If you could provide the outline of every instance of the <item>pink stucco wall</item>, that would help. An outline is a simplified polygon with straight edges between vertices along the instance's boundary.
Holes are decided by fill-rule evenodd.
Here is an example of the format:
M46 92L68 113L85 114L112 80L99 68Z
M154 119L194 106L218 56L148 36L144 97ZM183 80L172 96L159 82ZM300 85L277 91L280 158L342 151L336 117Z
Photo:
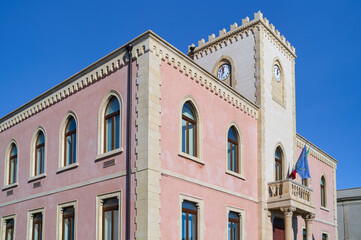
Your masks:
M205 88L169 65L162 63L161 68L161 129L161 165L162 169L224 189L247 196L253 199L257 199L257 120L238 109ZM181 193L203 199L204 203L204 239L225 239L227 223L226 207L231 206L244 209L246 213L246 225L247 239L257 239L257 204L253 201L200 185L163 174L161 180L161 217L162 221L161 228L162 239L177 239L179 235L179 226L180 222L179 199ZM197 106L202 119L201 123L203 131L201 139L204 165L178 155L180 147L179 135L182 101L186 96L192 96ZM233 120L239 128L244 148L244 180L226 173L226 143L228 128Z
M3 171L6 157L5 152L12 138L16 140L18 149L18 186L13 188L14 195L6 196L7 191L1 191L0 196L0 204L30 197L34 198L0 208L0 215L5 216L16 213L16 230L15 234L17 239L25 239L27 218L28 211L38 208L44 208L45 230L44 239L55 239L56 221L56 212L57 204L77 200L78 211L76 217L77 239L94 239L95 233L95 204L97 195L117 191L122 191L122 235L124 235L125 213L125 176L102 181L102 177L121 172L126 170L125 154L126 150L125 128L126 124L125 120L127 101L127 65L117 71L74 94L5 131L0 134L0 156L4 159L0 163L0 186L4 185ZM96 161L98 140L98 115L102 101L111 89L118 92L122 99L122 146L124 151L120 154ZM77 160L79 167L62 172L57 173L59 157L59 133L62 120L70 109L75 113L77 120L78 153ZM41 180L41 187L33 188L33 182L28 182L30 175L30 147L31 139L38 126L42 126L45 130L46 143L45 168L46 177ZM92 179L98 179L98 182L64 191L55 194L49 191L58 190ZM134 168L135 129L134 124L135 120L134 107L133 103L133 118L132 164ZM104 169L102 163L108 159L115 159L115 165ZM132 201L134 207L135 194L133 190ZM34 195L48 193L48 195L40 197ZM133 73L133 81L135 78L136 70ZM132 232L136 226L132 223ZM133 93L133 102L135 101L135 93ZM132 215L136 213L133 206ZM134 178L132 184L135 190ZM137 68L134 62L133 69Z
M322 162L309 154L308 157L309 166L311 178L310 183L310 188L313 189L312 196L312 202L315 208L315 219L313 222L313 231L314 239L321 239L322 232L325 232L329 234L330 239L335 239L335 213L334 184L334 173L332 167ZM321 208L320 185L321 175L324 175L326 180L326 209ZM300 234L298 235L298 239L302 239L302 227L305 227L305 221L300 217L298 217L298 229L300 230ZM303 148L297 147L297 156L299 155ZM302 182L298 174L297 175L296 181L300 183Z

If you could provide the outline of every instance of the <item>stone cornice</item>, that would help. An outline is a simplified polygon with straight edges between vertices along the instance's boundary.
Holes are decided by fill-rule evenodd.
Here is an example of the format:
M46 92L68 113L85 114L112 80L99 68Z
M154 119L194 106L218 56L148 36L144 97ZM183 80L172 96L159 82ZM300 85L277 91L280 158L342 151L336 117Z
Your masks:
M297 147L302 148L303 148L305 144L310 147L311 147L310 152L309 154L313 157L324 163L329 166L335 169L336 169L338 161L319 148L309 141L303 137L299 134L297 134Z
M12 112L8 114L0 119L0 133L36 114L76 93L111 74L126 65L129 61L126 55L126 51L125 46L132 42L133 45L133 60L137 58L150 50L164 61L173 66L210 91L229 102L229 103L247 113L253 117L258 118L258 107L233 89L221 82L214 76L208 72L183 53L151 31L149 30L89 66L75 74L56 86L49 90ZM149 39L152 39L152 43L149 43Z
M236 108L246 113L252 117L258 120L258 106L253 103L229 86L220 81L220 80L196 63L186 55L170 44L161 38L157 35L153 33L151 36L153 41L150 41L149 51L157 55L163 61L172 66L176 69L196 82L212 93L218 96L223 99Z
M230 26L230 31L226 32L225 28L219 31L219 37L215 38L215 34L211 34L208 38L208 43L203 38L198 42L198 46L195 48L194 53L195 57L198 58L205 54L209 51L217 51L218 48L231 44L238 39L253 33L254 31L259 30L262 25L267 31L265 33L267 37L277 41L277 45L282 46L283 50L285 50L290 57L296 58L295 47L291 46L290 42L286 40L284 36L277 30L273 24L270 24L268 18L263 18L263 15L260 11L254 14L254 18L251 22L248 17L242 20L242 25L238 26L237 22Z
M146 46L150 45L147 43L148 37L151 31L147 31L99 60L77 73L67 79L24 105L10 113L0 119L0 133L13 126L53 105L100 80L121 68L129 62L126 52L125 46L130 43L134 44L133 51L134 59L148 50Z

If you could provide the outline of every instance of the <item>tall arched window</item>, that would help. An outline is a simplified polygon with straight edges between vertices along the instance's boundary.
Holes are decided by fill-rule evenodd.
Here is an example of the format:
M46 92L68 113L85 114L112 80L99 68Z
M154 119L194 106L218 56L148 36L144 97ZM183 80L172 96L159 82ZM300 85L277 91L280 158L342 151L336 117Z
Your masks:
M229 129L228 134L227 146L228 166L228 170L238 173L239 173L239 161L238 152L239 150L238 135L237 131L233 126Z
M65 129L65 133L64 137L65 141L64 147L65 146L64 150L65 150L64 162L64 166L66 166L72 164L76 162L76 132L77 128L75 119L72 116L68 118L68 121Z
M44 135L42 131L39 131L36 141L35 146L35 157L34 172L34 176L40 175L40 174L44 173L45 157L45 139Z
M119 143L120 135L119 137L120 121L120 107L119 102L116 97L111 97L105 111L104 122L104 134L104 152L106 152L119 148Z
M275 152L275 181L277 181L282 180L282 165L283 155L282 151L280 147L277 147L276 151Z
M321 178L320 185L321 205L322 207L326 207L326 183L325 178L323 175Z
M185 103L184 104L182 110L182 152L196 157L197 155L197 118L195 109L189 101Z
M9 167L8 180L8 184L12 184L17 182L17 167L18 155L17 146L13 143L11 147L11 149L9 159Z

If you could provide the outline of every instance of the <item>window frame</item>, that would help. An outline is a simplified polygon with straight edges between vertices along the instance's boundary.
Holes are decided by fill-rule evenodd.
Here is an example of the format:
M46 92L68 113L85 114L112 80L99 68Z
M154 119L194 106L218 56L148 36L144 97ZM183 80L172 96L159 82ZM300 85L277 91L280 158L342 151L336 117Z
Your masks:
M275 150L274 153L274 164L275 162L274 169L274 177L275 181L279 181L283 180L283 175L284 177L283 170L283 164L285 156L284 157L284 152L281 146L279 145L278 145ZM276 152L279 148L280 151L279 152L281 156L280 155L280 159L277 159L276 156ZM279 170L280 176L278 176L277 170L276 166L277 166L278 163L280 166L280 172Z
M226 224L226 228L225 230L227 238L225 239L230 240L229 237L228 233L229 229L229 216L230 212L237 213L239 216L239 240L244 240L246 235L245 229L246 231L245 225L246 221L245 220L246 214L245 216L245 211L244 209L232 206L227 206L226 211L226 218L225 220Z
M122 193L121 191L117 191L117 192L108 193L99 195L96 198L96 240L103 240L104 219L104 209L103 205L104 201L108 199L117 198L118 200L118 232L119 240L122 232L121 226L122 227L122 200L121 202L122 197Z
M10 148L10 151L8 165L9 165L8 168L9 169L8 174L8 185L14 184L17 183L18 178L17 174L18 162L18 148L16 144L12 144ZM13 160L14 161L14 165L13 170L12 172L11 167ZM14 149L16 150L16 154L12 156L12 153Z
M56 236L56 240L64 240L63 231L64 233L64 209L73 207L74 211L73 215L74 221L74 230L73 228L74 234L74 239L71 240L76 240L77 238L77 201L72 201L66 203L58 204L57 209L57 221Z
M119 154L123 152L123 134L122 136L123 130L123 100L121 96L117 91L112 89L107 94L103 99L100 105L98 116L98 140L97 153L96 160L100 160L111 156ZM114 150L108 151L104 151L106 150L105 145L105 138L106 134L105 129L106 129L105 122L105 115L106 109L112 97L116 98L118 100L119 106L119 148L115 148Z
M30 182L46 176L46 160L47 152L46 133L43 127L39 126L34 133L32 137L30 148L30 169L28 182ZM37 141L40 133L44 134L44 142L43 161L43 173L36 175L35 171L36 173L37 150L36 145L37 147Z
M320 180L320 207L324 209L327 209L327 183L326 178L324 174L322 174ZM322 179L324 180L322 186ZM323 195L323 199L322 197Z
M71 169L75 168L79 166L79 141L80 135L79 126L79 122L74 112L70 111L68 111L68 112L65 116L62 122L59 133L59 153L58 168L57 173L58 173ZM76 135L75 142L76 155L75 156L75 162L71 163L72 164L65 165L66 157L66 129L72 117L75 121L76 127L75 131ZM71 132L74 134L73 130Z
M27 237L27 239L35 240L33 239L34 229L34 215L39 214L43 215L42 216L41 230L41 234L42 238L40 239L44 239L45 220L44 208L38 208L40 209L35 209L28 212Z
M179 110L179 151L178 155L185 158L193 161L200 164L205 164L205 163L203 159L203 144L201 140L202 138L202 117L199 108L192 97L190 96L185 96L181 102ZM195 135L195 148L196 156L191 155L183 151L182 147L183 139L182 123L183 119L183 107L185 103L186 103L189 102L195 115L196 120Z
M184 152L182 148L183 153L196 157L197 157L197 140L198 142L197 135L197 115L195 110L191 103L191 102L188 101L184 103L182 108L182 127L183 125L183 121L187 122L186 123L187 128L186 130L186 134L185 138L187 139L186 151ZM189 151L190 146L189 141L190 143L189 126L191 123L194 127L194 131L195 133L193 137L194 149L194 155L190 154ZM195 120L192 119L188 117L183 114L183 107L187 104L191 110L193 115L194 115ZM182 132L182 145L183 143L183 130Z
M2 188L2 190L4 190L18 186L19 176L19 158L20 156L19 147L17 143L13 138L9 143L6 150L5 155L4 174L4 184ZM10 168L11 161L10 163L11 157L11 153L14 146L15 146L17 150L16 159L16 166L14 167L14 171L13 173L16 177L15 182L12 182L11 184L10 180L11 174L10 175L11 167Z
M179 224L179 239L182 240L182 220L183 207L182 205L184 201L186 201L191 202L195 204L197 208L196 213L197 211L196 224L196 231L197 237L196 235L196 240L204 240L204 235L202 229L204 229L203 224L204 226L204 204L203 199L196 197L191 196L182 194L180 194L179 207L179 221L181 224Z
M321 240L323 240L323 236L326 236L326 240L329 240L330 239L329 234L328 232L322 231L321 232Z
M104 124L104 146L103 151L104 153L113 151L119 148L120 148L120 140L121 136L119 134L119 147L117 148L115 148L115 130L116 128L114 122L115 124L115 120L116 116L119 116L119 130L120 128L120 107L121 105L118 99L114 96L110 96L108 100L108 102L105 108L104 119L103 118ZM111 118L113 122L112 127L112 143L111 150L107 151L107 132L108 134L107 127L107 121ZM106 111L110 103L113 99L117 101L118 101L119 106L119 110L113 113L106 115Z
M245 180L244 171L244 148L242 135L240 129L234 120L228 126L226 129L225 134L226 138L225 139L225 164L226 174L228 174L239 178ZM236 131L238 144L237 150L238 172L231 171L228 167L228 136L229 130L232 128Z
M64 134L64 159L63 166L66 166L74 164L76 161L76 155L74 160L74 150L75 150L77 154L76 142L77 135L77 125L76 121L73 117L69 117L66 124ZM70 154L71 158L69 159L67 157L67 144L67 138L70 137L71 137L70 152L72 153ZM76 125L75 129L71 130L68 133L67 130L68 126L69 126L73 119ZM68 159L70 163L68 164L67 165Z
M12 239L10 240L15 240L16 238L16 234L15 236L16 230L16 214L11 214L13 215L10 215L2 217L1 222L1 238L7 240L9 240L6 235L8 227L7 226L7 221L12 220L14 221L14 225L12 229L13 229L12 235Z

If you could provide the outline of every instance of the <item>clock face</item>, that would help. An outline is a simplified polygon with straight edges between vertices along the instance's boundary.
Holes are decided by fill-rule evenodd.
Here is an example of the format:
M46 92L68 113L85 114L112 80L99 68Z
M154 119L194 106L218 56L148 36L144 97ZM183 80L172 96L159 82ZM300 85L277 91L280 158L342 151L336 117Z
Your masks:
M223 80L227 79L230 74L231 70L231 66L227 64L223 64L219 69L217 73L217 76L220 80L224 81Z
M276 63L274 66L274 75L277 81L280 82L281 78L281 73L280 68Z

